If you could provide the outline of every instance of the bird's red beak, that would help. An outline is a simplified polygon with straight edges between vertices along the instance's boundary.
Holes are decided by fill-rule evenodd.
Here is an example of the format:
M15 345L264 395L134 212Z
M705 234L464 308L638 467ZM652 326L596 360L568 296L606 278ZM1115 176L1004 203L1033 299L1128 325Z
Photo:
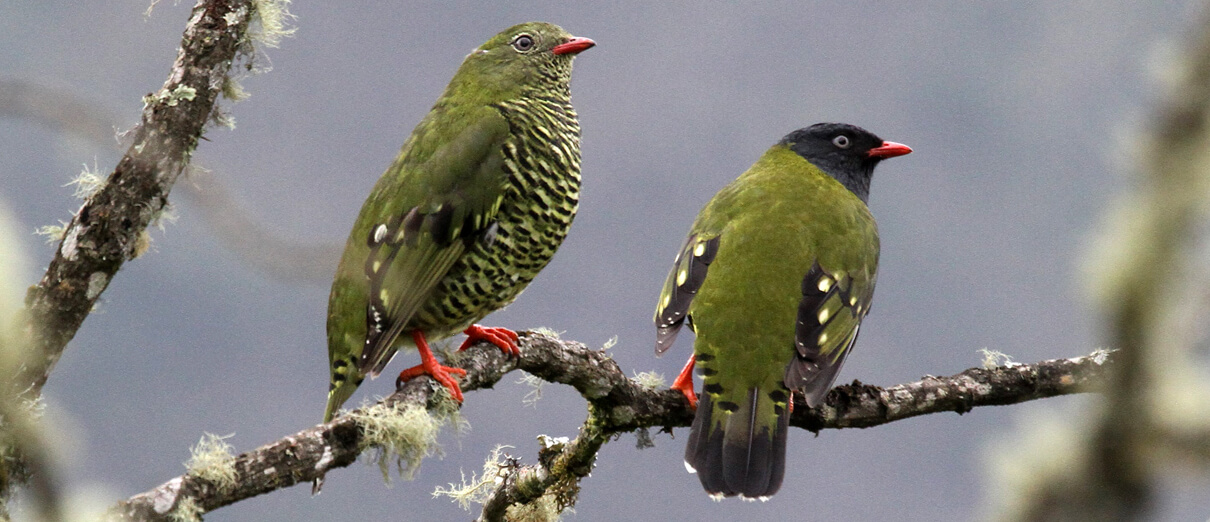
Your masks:
M884 141L881 146L868 150L868 157L883 159L905 155L911 153L912 149L906 145L894 142Z
M562 44L555 46L552 50L553 54L557 55L570 54L575 55L596 45L592 39L581 37L574 37Z

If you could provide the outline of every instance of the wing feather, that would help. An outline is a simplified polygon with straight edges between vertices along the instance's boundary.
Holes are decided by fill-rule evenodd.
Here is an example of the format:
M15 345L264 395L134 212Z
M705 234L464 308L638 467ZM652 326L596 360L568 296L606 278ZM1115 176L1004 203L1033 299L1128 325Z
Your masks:
M413 318L427 303L443 278L474 241L489 240L501 202L506 175L503 168L503 147L510 134L507 121L493 108L474 116L473 123L442 143L439 132L422 123L391 170L399 173L395 212L386 211L380 224L371 227L367 241L370 251L365 263L365 274L369 283L366 307L367 337L357 366L363 372L375 377L395 354L395 346Z
M717 253L719 244L720 235L691 234L679 252L661 292L654 318L657 327L656 354L662 354L671 347L685 321L693 299L705 280L708 268Z
M787 387L803 394L809 406L813 407L819 404L830 388L857 337L860 324L868 312L873 293L873 280L857 279L846 273L829 273L816 262L802 279L802 296L799 306L795 336L795 356L787 368L784 382Z

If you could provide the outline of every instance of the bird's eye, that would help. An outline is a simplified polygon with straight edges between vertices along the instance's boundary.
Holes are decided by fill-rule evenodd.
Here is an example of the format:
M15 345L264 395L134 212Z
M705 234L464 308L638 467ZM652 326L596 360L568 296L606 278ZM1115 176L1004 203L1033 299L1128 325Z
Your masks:
M535 45L533 37L527 34L518 35L513 41L512 45L517 51L522 52L530 51Z
M832 143L837 147L843 149L847 149L850 145L850 141L848 137L844 135L840 135L833 138Z

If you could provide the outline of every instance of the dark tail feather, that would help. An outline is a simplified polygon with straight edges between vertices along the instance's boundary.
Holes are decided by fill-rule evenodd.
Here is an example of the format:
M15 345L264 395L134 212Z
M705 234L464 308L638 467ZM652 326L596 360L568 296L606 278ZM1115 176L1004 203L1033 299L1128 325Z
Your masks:
M696 471L705 490L712 495L734 496L739 495L749 498L769 497L779 489L783 478L789 415L786 411L778 412L774 433L770 434L767 426L759 426L758 418L774 413L761 410L774 407L772 400L759 401L759 389L750 389L747 401L732 412L716 411L708 394L702 394L687 445L685 459L686 465ZM725 417L718 426L714 425L713 418L716 413Z

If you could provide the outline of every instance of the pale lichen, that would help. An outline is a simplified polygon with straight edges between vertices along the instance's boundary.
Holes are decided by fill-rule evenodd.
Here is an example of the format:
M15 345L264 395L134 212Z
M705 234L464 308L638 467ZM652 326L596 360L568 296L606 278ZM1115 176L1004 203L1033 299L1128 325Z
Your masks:
M86 291L86 298L89 300L95 300L107 286L109 281L109 275L101 271L97 271L90 274Z
M469 482L462 472L460 484L449 483L449 488L437 487L433 493L433 498L444 497L449 497L452 502L457 502L462 509L469 511L471 503L482 504L489 499L497 486L502 483L505 470L514 465L515 461L504 453L504 449L513 447L504 445L497 445L492 451L483 465L482 473L477 475L473 472Z
M526 385L531 388L522 399L522 405L537 408L537 402L542 398L542 390L546 382L540 378L528 373L522 372L522 377L515 383Z
M295 18L288 10L291 0L252 0L253 10L252 14L255 18L256 23L249 30L249 36L256 42L272 48L278 47L282 38L293 35L297 28L287 28L289 21Z
M67 228L68 222L60 221L58 225L45 225L36 229L34 234L45 237L46 243L51 244L61 241L64 239Z
M533 333L552 338L553 339L559 339L562 332L556 331L548 327L544 327L540 326L533 329L532 330Z
M190 497L184 497L177 503L175 508L168 514L168 518L174 522L201 522L204 511L194 498Z
M64 186L69 186L73 187L73 196L80 199L87 199L100 190L104 185L106 181L106 176L101 173L94 157L94 164L91 170L87 164L83 164L83 168L79 175Z
M648 371L646 372L636 372L631 380L640 386L648 390L654 390L662 388L665 386L666 381L663 375L654 371Z
M470 425L459 415L458 404L443 387L438 389L435 399L435 407L430 410L414 406L409 406L399 409L379 403L353 411L348 414L363 428L362 447L379 466L386 482L390 484L390 464L394 462L398 475L407 480L412 480L424 457L443 454L436 438L442 428L451 424L458 433L466 431Z
M220 436L206 432L191 450L191 458L184 464L188 470L187 474L209 482L221 491L228 491L236 485L237 473L233 451L234 447L225 441L234 434Z
M982 366L984 369L991 370L1001 366L1010 367L1016 365L1007 354L986 348L983 348L978 351L982 356Z

